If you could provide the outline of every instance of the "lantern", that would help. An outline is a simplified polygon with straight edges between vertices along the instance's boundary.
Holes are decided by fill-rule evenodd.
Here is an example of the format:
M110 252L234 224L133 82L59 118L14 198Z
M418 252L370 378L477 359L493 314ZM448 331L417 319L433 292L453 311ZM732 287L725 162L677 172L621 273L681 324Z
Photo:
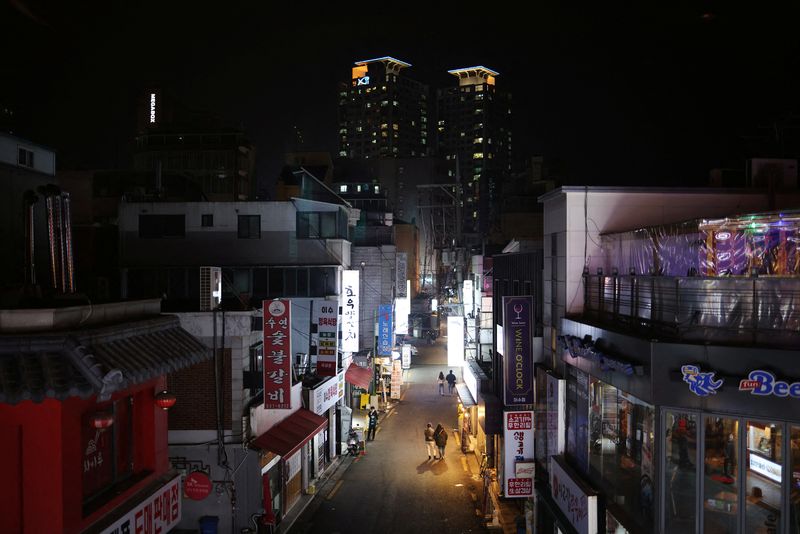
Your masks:
M164 390L155 395L155 401L157 405L165 411L170 409L176 403L176 399L175 395Z
M102 431L112 426L114 422L114 418L112 413L108 412L98 412L92 416L91 420L93 428Z

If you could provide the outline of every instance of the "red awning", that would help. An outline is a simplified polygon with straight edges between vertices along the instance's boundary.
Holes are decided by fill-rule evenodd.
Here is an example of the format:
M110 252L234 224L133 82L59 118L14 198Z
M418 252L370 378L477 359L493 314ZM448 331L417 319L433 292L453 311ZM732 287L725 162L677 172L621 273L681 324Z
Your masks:
M368 367L361 367L352 362L346 371L345 378L346 381L354 385L363 389L369 389L370 382L372 381L372 370Z
M292 454L319 432L324 429L328 422L326 418L319 416L306 409L301 408L291 415L264 433L254 440L252 447L271 451L285 458Z

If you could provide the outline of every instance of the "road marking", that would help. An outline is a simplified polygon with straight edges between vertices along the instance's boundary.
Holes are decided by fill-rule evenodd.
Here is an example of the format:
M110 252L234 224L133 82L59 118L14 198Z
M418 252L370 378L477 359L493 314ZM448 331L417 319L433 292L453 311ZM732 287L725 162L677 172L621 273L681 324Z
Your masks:
M331 500L334 496L343 483L343 480L339 480L331 491L326 497L326 500Z

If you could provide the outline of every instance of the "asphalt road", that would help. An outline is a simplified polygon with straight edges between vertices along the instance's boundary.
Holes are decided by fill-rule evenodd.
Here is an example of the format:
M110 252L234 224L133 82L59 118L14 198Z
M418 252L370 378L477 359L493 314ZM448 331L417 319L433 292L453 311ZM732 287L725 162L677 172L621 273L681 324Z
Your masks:
M439 338L434 346L420 344L418 353L407 373L401 400L390 409L380 425L375 440L367 443L366 454L354 459L338 481L323 489L313 502L297 520L289 532L293 534L320 533L330 534L345 533L465 533L486 532L475 512L475 499L480 487L472 477L453 431L457 423L457 397L438 395L437 377L440 370L447 374L445 344L447 339ZM428 460L423 434L427 422L442 423L450 432L444 461ZM461 372L453 370L460 379Z

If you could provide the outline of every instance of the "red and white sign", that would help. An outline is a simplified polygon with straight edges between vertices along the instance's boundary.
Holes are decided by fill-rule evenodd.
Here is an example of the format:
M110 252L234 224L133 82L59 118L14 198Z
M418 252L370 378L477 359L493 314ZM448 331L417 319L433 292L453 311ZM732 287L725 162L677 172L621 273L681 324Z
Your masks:
M316 347L317 361L316 369L319 376L336 376L337 372L338 337L338 301L313 301L312 323L316 326L316 333L312 327L311 341L312 346Z
M291 340L291 301L286 299L263 301L264 330L263 351L264 391L264 409L291 409L291 365L292 361Z
M169 532L180 522L182 510L181 506L180 485L181 477L178 475L147 498L110 526L103 530L100 534L126 534L145 533L160 534Z
M189 498L195 500L202 500L210 495L213 485L208 475L200 471L195 471L186 476L184 483L184 495Z
M533 421L534 415L532 411L506 411L504 415L504 450L505 454L504 467L504 486L505 496L509 498L516 498L533 496L533 478L534 444Z

